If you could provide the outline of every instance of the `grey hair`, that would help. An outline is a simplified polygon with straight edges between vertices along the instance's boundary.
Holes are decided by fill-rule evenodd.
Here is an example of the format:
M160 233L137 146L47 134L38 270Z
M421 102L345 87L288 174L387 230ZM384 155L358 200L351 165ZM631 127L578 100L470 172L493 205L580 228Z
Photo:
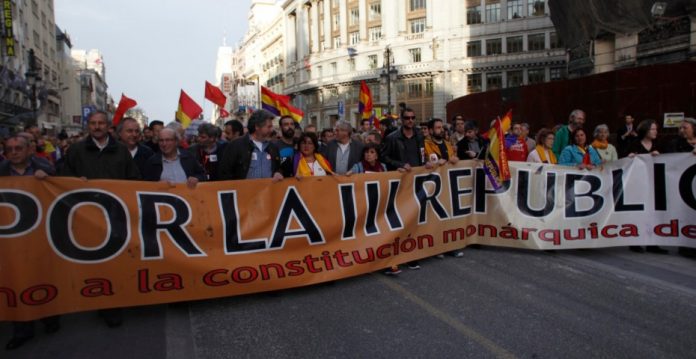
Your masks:
M131 117L123 117L118 124L116 129L116 133L119 134L122 130L124 126L124 123L131 121L133 121L137 123L138 125L139 131L141 130L140 127L140 125L136 119Z
M181 141L181 137L177 130L174 128L172 128L176 126L170 126L168 125L160 131L160 136L159 134L160 139L162 137L161 134L165 132L169 132L171 131L174 135L177 142Z
M569 118L569 122L575 119L576 116L580 114L580 113L585 114L585 112L583 110L579 109L575 109L570 113Z
M174 121L173 121L168 124L167 124L165 128L169 128L174 130L176 131L183 127L182 126L181 123Z
M593 135L595 137L598 135L601 130L605 130L609 131L609 129L607 125L605 124L599 124L601 125L597 125L595 128Z
M335 124L336 129L337 128L340 128L349 132L349 134L352 134L353 130L353 129L350 123L344 120L338 120Z

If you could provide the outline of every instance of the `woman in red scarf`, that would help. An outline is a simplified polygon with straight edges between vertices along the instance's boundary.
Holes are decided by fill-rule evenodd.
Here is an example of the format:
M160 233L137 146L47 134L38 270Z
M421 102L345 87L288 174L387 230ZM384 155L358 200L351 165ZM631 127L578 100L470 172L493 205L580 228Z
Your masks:
M379 161L379 146L374 143L369 143L364 146L362 153L362 160L354 165L353 168L345 175L350 175L354 173L363 173L386 172L386 165Z
M325 176L333 173L330 163L318 152L318 140L316 134L307 132L305 132L300 137L298 143L299 151L295 154L293 164L294 173L297 178L303 177L320 176Z

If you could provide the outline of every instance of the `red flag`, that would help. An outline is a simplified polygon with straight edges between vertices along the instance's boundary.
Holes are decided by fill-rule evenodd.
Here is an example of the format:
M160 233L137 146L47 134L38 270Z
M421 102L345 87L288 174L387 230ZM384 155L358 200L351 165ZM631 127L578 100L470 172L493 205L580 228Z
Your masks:
M176 113L176 119L181 123L184 128L187 128L190 124L192 120L198 118L203 111L201 107L182 90L181 89L179 102L178 106L178 110Z
M218 87L213 85L206 81L205 84L205 98L209 100L220 107L224 107L226 103L227 99L223 92Z
M590 165L592 164L590 154L590 150L588 146L583 157L582 163L585 165Z
M117 126L123 116L127 110L136 106L137 102L133 99L129 98L122 93L122 95L117 108L114 114L112 122L112 126Z
M225 118L229 117L230 113L223 108L220 108L219 113L221 118Z

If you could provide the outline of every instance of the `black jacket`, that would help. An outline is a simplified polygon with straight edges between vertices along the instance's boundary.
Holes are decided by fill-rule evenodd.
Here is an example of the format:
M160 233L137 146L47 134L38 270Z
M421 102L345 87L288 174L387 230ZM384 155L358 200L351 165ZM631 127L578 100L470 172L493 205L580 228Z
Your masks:
M148 146L142 144L138 144L138 149L135 156L133 158L138 168L140 175L144 176L146 165L147 160L155 154Z
M362 152L364 145L360 142L353 140L351 140L349 148L349 155L348 162L347 171L351 170L355 163L362 161ZM324 150L321 154L329 161L333 170L336 170L337 157L337 153L339 149L339 145L337 140L333 140L327 144Z
M32 156L30 159L30 164L34 171L43 170L46 174L51 175L55 175L55 171L53 167L49 162L38 157ZM9 160L0 160L0 176L10 176L11 172L11 165Z
M222 160L219 165L218 171L219 179L224 180L232 180L245 179L248 173L251 161L251 155L254 149L254 145L249 134L229 142L225 149ZM278 149L270 140L267 145L265 152L271 156L272 168L272 173L280 172L280 158Z
M107 145L101 152L89 135L85 140L81 141L70 146L66 154L65 160L60 176L79 177L85 177L88 179L110 179L133 180L140 179L140 174L136 164L126 146L116 141L113 137L109 136Z
M219 173L218 169L222 159L227 142L219 141L216 144L216 148L215 153L209 154L204 150L200 144L194 144L188 149L189 151L197 162L203 168L207 180L212 180L214 181L219 179Z
M462 160L478 158L479 159L483 159L485 156L486 148L488 145L488 141L480 137L477 137L477 141L479 145L479 151L475 157L471 157L465 152L469 151L469 143L468 138L464 137L456 144L457 150L457 157Z
M386 137L381 157L381 161L387 165L388 170L395 170L402 167L406 164L405 147L404 141L406 140L401 128L392 132ZM424 138L419 129L414 128L414 131L419 151L418 156L419 162L417 166L425 165L425 153Z
M179 149L179 157L181 165L187 177L196 177L200 181L205 181L205 172L192 155L187 150ZM151 156L147 161L145 166L144 179L148 181L159 181L163 170L162 154L158 152L158 154Z

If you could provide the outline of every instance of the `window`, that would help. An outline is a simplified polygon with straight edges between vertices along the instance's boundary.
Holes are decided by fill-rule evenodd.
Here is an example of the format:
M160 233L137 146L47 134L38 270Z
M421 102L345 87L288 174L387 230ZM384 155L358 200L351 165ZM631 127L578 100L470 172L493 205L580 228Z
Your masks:
M561 40L558 36L556 32L551 32L550 35L550 43L549 45L551 49L555 49L564 48L564 46Z
M341 45L340 36L334 36L333 39L333 48L336 49L340 47Z
M507 53L518 53L523 51L523 37L521 36L515 36L513 37L508 37L506 40L507 49Z
M317 78L322 78L323 76L323 67L321 66L317 66L317 70L316 75L317 73Z
M378 27L373 27L369 28L368 33L369 31L369 37L370 41L377 41L382 38L381 27L382 26L376 26Z
M332 62L330 65L331 71L330 75L335 75L337 72L337 64L336 62Z
M340 28L340 13L337 12L332 15L332 30L334 31L338 31Z
M349 60L348 58L349 71L355 71L356 69L355 59L351 58Z
M529 69L528 72L528 82L530 85L533 84L543 83L545 80L545 69L541 68L542 69Z
M359 32L360 31L350 32L349 37L350 45L355 45L359 43L360 41L360 36Z
M432 77L425 80L425 93L426 97L430 97L433 96L434 92L434 86Z
M409 49L410 59L411 57L411 62L414 63L421 62L421 49L419 48L415 48L413 49Z
M369 20L380 20L381 18L381 2L377 2L375 3L371 3L369 6Z
M356 8L351 8L349 12L350 14L349 20L349 24L350 26L354 26L359 24L359 10L356 6Z
M544 16L545 14L545 1L541 0L529 0L528 5L528 16Z
M556 67L550 69L550 80L552 81L565 79L566 77L566 69L563 67Z
M426 7L426 0L410 0L410 11L414 11L427 8Z
M507 19L517 19L522 17L523 5L523 1L521 0L508 0L507 3Z
M467 7L467 24L478 24L482 22L481 19L481 6L479 5L475 5L473 6Z
M496 39L490 39L486 40L486 55L502 54L502 42L500 38Z
M425 31L426 19L427 18L419 18L409 21L410 25L410 33L421 33Z
M521 70L518 70L514 71L508 71L507 74L507 87L518 87L523 85L523 71Z
M482 74L478 73L476 74L471 74L467 75L467 91L468 93L472 93L481 92L482 88L481 89L482 83Z
M411 98L418 98L422 97L423 93L423 83L419 81L415 82L409 82L408 85L408 97Z
M496 73L487 73L486 75L487 91L498 89L502 88L502 73L498 72L494 72Z
M467 56L470 57L481 56L481 42L480 40L478 41L471 41L467 42Z
M545 48L545 36L544 32L539 34L530 34L528 37L528 51L535 51L544 50Z
M368 58L368 66L370 69L374 69L377 68L377 64L378 58L377 60L377 55L369 55Z
M485 11L486 23L492 23L497 22L501 20L501 11L500 4L499 0L486 0Z

